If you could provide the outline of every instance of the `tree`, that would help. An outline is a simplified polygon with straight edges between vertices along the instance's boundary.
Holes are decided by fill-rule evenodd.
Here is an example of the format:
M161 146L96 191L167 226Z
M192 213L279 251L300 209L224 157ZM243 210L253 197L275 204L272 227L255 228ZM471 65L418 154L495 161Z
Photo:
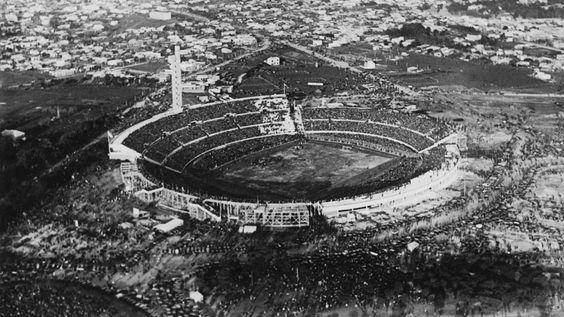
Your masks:
M31 147L31 148L19 150L16 155L17 159L17 165L22 168L28 173L30 172L37 171L47 166L47 157L45 153L42 148L38 147Z

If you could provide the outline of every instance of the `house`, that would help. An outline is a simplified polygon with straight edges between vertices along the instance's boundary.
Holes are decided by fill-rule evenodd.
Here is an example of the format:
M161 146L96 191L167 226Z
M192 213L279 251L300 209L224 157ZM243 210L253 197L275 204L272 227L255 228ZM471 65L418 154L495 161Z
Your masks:
M539 70L540 69L535 69L535 71L533 75L533 77L544 81L549 81L551 79L551 75L547 73L545 73Z
M133 224L128 222L124 222L120 224L119 223L119 227L124 230L130 229L133 228Z
M413 44L414 42L415 44L415 40L413 39L408 39L404 41L401 44L402 47L407 47Z
M17 130L4 130L1 132L1 136L11 138L14 142L16 141L25 140L25 132L24 132Z
M403 41L404 41L404 37L402 36L394 38L391 39L391 43L394 44L398 45L399 44Z
M132 214L135 219L148 219L149 217L150 216L148 211L139 210L138 208L133 208L133 212Z
M366 69L375 69L376 67L376 65L374 61L370 60L365 62L363 68Z
M205 93L206 86L205 83L198 81L191 81L189 82L183 83L182 87L182 91L188 93Z
M419 72L419 70L417 66L409 66L411 67L407 67L407 72L410 73L415 73Z
M77 73L76 69L59 69L57 70L53 70L49 72L50 75L56 78L63 78L72 76Z
M119 59L115 59L107 61L107 65L112 67L117 66L122 66L124 64L123 60Z
M271 57L268 57L265 61L265 63L271 66L279 66L280 64L280 58L275 56Z
M200 292L196 291L190 291L189 294L189 298L193 300L196 303L202 302L204 298L202 294Z
M244 226L240 226L238 232L240 233L249 234L253 233L257 231L257 226L255 225L242 225Z
M471 35L473 34L467 34L465 38L468 41L473 42L481 40L482 37L481 34Z

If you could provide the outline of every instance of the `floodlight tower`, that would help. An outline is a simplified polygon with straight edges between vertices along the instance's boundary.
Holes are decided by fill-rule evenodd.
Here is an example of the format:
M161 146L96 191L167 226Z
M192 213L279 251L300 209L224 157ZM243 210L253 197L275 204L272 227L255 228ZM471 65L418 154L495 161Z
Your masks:
M169 57L169 61L172 74L171 78L172 88L172 108L179 111L182 107L182 80L181 69L180 62L181 64L180 57L181 52L179 46L175 46L174 55Z

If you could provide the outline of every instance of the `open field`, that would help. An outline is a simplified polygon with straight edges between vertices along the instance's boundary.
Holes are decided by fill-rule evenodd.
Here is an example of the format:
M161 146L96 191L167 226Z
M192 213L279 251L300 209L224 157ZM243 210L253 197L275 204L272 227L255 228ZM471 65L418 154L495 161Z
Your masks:
M243 96L265 94L282 91L284 84L288 85L285 91L309 94L316 92L325 94L341 92L345 90L356 89L360 84L358 76L344 69L330 66L327 62L287 46L276 46L258 54L254 54L222 67L222 77L225 81L236 83L233 93L237 96ZM272 56L280 57L280 66L269 66L263 61ZM241 83L237 83L237 78L241 78ZM316 83L311 86L307 83Z
M406 57L399 60L392 60L391 57L396 57L403 51L399 50L390 52L373 51L369 45L363 44L356 44L332 49L330 53L341 57L353 64L361 64L365 60L373 60L383 68L371 72L379 73L383 72L388 74L392 80L417 87L434 86L448 86L457 85L469 88L477 88L485 91L501 89L523 92L539 93L541 92L556 93L564 91L560 74L553 74L555 82L545 82L530 76L532 70L528 68L523 68L506 65L496 65L474 61L469 62L450 57L440 57L411 53ZM423 73L407 73L407 67L417 66Z
M169 65L166 61L152 61L140 64L139 64L129 67L126 68L131 70L136 71L144 72L152 74L157 73L166 69L168 69Z
M286 91L308 94L316 93L327 94L331 94L358 87L359 83L358 78L353 74L343 69L331 66L302 65L297 67L290 63L290 65L272 66L263 66L253 72L249 72L251 76L243 78L242 84L236 87L235 91L237 95L260 94L257 90L262 89L276 89L276 91L281 91L284 84L287 85ZM260 81L259 87L253 83Z
M540 114L555 114L562 111L564 108L564 95L560 96L555 96L545 97L541 95L524 95L498 94L463 94L451 93L452 96L466 103L472 102L476 104L475 107L479 107L480 111L494 111L497 109L512 108L510 109L521 108L526 108Z
M4 118L17 114L22 115L37 111L45 111L47 108L59 106L63 108L73 107L80 108L108 106L120 106L125 101L140 93L143 89L131 87L88 86L74 85L71 87L64 85L45 89L38 88L26 89L0 89L0 118Z
M7 87L16 86L22 84L29 83L38 80L42 80L51 78L51 76L47 74L35 71L27 71L23 72L15 71L0 71L0 88Z
M521 68L504 65L483 64L474 62L468 62L452 58L438 58L433 56L412 54L399 62L388 62L388 69L403 72L409 67L416 66L425 72L418 74L406 74L392 75L392 78L417 87L424 86L439 86L460 85L469 88L477 88L485 91L498 89L502 89L526 92L530 91L535 93L544 92L557 92L562 91L563 87L557 84L549 83L534 78L529 75L533 72L529 69Z
M258 190L264 187L288 197L310 197L316 193L330 188L335 184L343 182L350 183L354 176L375 168L391 159L388 157L332 146L313 143L304 143L266 153L262 155L246 157L225 167L222 171L224 174L223 179L228 182L239 183L246 187Z
M133 103L146 92L144 87L91 86L63 84L43 89L37 87L26 89L0 89L0 129L17 129L26 133L26 140L15 145L2 138L0 153L0 227L4 228L9 222L20 216L22 210L30 210L51 193L51 188L59 185L70 177L69 173L76 173L85 166L87 161L100 158L100 152L108 149L100 146L98 140L105 139L102 135L119 121L118 112ZM92 142L96 145L82 152L85 156L75 160L77 151ZM62 164L66 169L59 168Z
M277 93L282 93L283 89L261 77L252 77L248 78L245 78L240 85L237 86L235 90L236 95L240 95L245 96L248 92L252 92L257 95L267 95Z
M258 66L262 66L266 65L264 62L268 57L277 56L281 58L281 64L290 65L314 65L315 62L321 62L314 57L310 56L286 46L281 47L274 47L257 54L253 54L235 62L229 64L223 67L222 70L233 74L235 78L244 73Z

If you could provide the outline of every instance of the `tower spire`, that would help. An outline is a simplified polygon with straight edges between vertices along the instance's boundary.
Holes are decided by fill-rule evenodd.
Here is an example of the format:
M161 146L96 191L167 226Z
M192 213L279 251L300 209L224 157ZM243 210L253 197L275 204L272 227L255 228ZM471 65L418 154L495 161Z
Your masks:
M175 46L174 54L173 58L169 59L172 72L171 80L172 88L172 108L178 110L182 108L182 83L180 63L180 46Z

